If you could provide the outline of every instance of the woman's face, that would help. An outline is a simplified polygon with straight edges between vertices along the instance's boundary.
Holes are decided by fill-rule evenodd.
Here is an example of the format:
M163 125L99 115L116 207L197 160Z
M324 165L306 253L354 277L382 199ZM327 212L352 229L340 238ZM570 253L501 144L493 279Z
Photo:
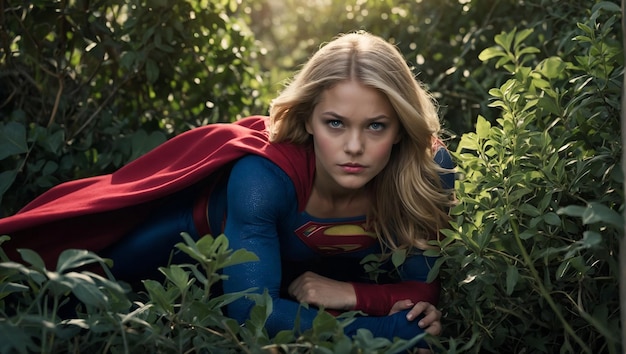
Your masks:
M399 141L400 124L387 97L379 91L353 80L347 80L339 83L323 92L306 126L307 132L313 136L314 147L316 158L316 185L331 192L344 193L362 188L378 174L388 163L393 145Z

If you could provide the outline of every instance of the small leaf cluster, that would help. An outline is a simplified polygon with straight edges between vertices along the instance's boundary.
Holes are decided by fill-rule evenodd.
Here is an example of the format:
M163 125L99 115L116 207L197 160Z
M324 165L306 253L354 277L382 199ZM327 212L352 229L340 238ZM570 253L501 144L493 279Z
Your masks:
M446 338L441 342L450 352L621 353L618 277L619 273L617 249L624 230L623 207L623 175L621 165L622 145L615 135L620 128L620 103L623 69L623 51L620 32L621 9L615 3L598 2L570 38L577 45L562 56L542 57L531 29L514 29L495 36L496 45L482 51L480 58L507 72L510 77L499 86L490 90L491 105L501 112L494 125L479 115L474 131L463 135L454 154L458 164L458 204L451 212L451 228L442 232L447 236L439 244L442 257L436 266L443 280Z

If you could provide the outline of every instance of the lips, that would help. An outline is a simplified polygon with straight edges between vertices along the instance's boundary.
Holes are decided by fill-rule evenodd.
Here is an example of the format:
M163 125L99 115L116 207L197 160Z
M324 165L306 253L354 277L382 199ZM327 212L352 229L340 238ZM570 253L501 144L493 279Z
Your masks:
M365 166L359 164L353 163L345 163L347 164L343 164L339 165L342 170L347 173L353 174L362 172L365 168Z

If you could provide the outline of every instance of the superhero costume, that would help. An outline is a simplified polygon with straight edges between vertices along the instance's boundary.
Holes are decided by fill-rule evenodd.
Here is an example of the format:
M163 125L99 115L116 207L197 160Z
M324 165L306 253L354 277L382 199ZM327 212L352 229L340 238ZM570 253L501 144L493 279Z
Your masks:
M314 163L309 156L313 152L291 144L269 144L265 129L265 117L248 117L235 123L209 125L188 131L175 137L113 173L64 183L49 190L21 209L17 214L0 220L0 234L8 234L13 238L3 246L11 258L18 259L15 250L19 248L30 248L40 253L47 265L53 265L60 253L68 247L86 249L97 252L114 244L143 220L161 203L162 199L197 183L238 158L248 154L258 154L269 158L280 166L292 179L295 185L299 206L303 209L309 194L313 177Z
M436 303L438 295L438 283L426 284L425 280L434 259L418 255L408 258L399 271L402 282L382 285L369 284L359 261L367 254L380 253L378 241L363 228L365 217L331 220L314 218L303 211L312 183L314 157L310 150L287 144L268 144L265 135L254 140L254 153L240 146L238 137L225 141L237 151L236 156L214 168L204 168L210 173L197 179L188 177L186 184L178 182L179 188L167 193L174 196L163 199L151 189L136 195L151 194L157 197L149 201L142 201L132 208L149 209L151 214L139 227L124 236L123 241L102 248L102 254L115 260L114 272L131 277L134 270L139 278L145 272L164 264L173 244L179 241L178 232L185 231L198 236L204 228L221 229L221 216L227 213L224 233L229 237L231 249L245 248L257 254L261 260L224 269L230 279L223 284L227 293L255 287L260 291L267 288L273 300L273 311L266 325L271 336L280 330L293 328L293 321L299 311L301 328L310 328L317 310L300 308L298 303L286 297L284 290L291 281L306 269L339 280L353 282L357 296L357 308L373 317L359 317L345 329L347 334L354 334L358 328L369 328L375 336L410 338L422 332L415 322L405 320L406 311L390 316L385 316L395 301L409 298L416 302L422 300ZM241 321L246 319L252 302L242 299L228 307L229 315ZM250 155L236 161L228 179L228 188L224 186L226 179L214 178L213 172L241 156ZM142 176L151 176L147 171L138 171L140 176L130 180L134 186L157 186L164 180L144 181ZM272 148L278 148L288 162L293 162L295 169L302 168L307 177L292 169L291 175L284 159L274 157ZM262 118L251 118L237 123L245 127L263 128ZM445 149L439 149L435 157L443 167L451 163ZM198 203L197 193L204 188L206 183L213 191L204 202ZM168 161L156 169L174 173L181 165L168 169ZM198 219L198 215L210 215L204 226ZM126 166L145 167L151 164L134 162ZM444 176L442 182L451 187L450 176ZM177 150L161 148L160 154ZM152 209L157 199L162 206ZM122 176L134 175L122 169ZM145 157L151 161L157 159L149 154ZM24 210L37 210L31 204ZM222 154L232 153L227 149L221 149ZM111 181L119 181L118 176L112 176ZM0 231L6 232L0 220ZM211 154L210 150L203 150L202 154ZM208 133L201 136L215 135Z

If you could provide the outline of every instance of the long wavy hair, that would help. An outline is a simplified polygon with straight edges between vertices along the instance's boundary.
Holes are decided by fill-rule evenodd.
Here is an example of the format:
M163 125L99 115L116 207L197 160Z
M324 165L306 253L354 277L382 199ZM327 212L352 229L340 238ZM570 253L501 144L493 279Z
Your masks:
M310 117L323 92L342 81L355 80L367 86L375 88L387 96L400 122L401 141L394 145L388 165L370 182L371 192L371 204L367 217L367 226L379 235L379 239L384 248L392 250L403 248L428 248L428 240L438 236L440 230L448 221L447 209L451 203L450 192L443 189L440 183L439 173L452 172L441 168L433 160L433 145L440 133L440 124L435 102L417 80L398 49L381 38L365 32L359 32L341 35L320 48L302 68L272 103L268 128L271 141L278 142L287 141L297 144L311 144L311 137L305 129L305 124Z

